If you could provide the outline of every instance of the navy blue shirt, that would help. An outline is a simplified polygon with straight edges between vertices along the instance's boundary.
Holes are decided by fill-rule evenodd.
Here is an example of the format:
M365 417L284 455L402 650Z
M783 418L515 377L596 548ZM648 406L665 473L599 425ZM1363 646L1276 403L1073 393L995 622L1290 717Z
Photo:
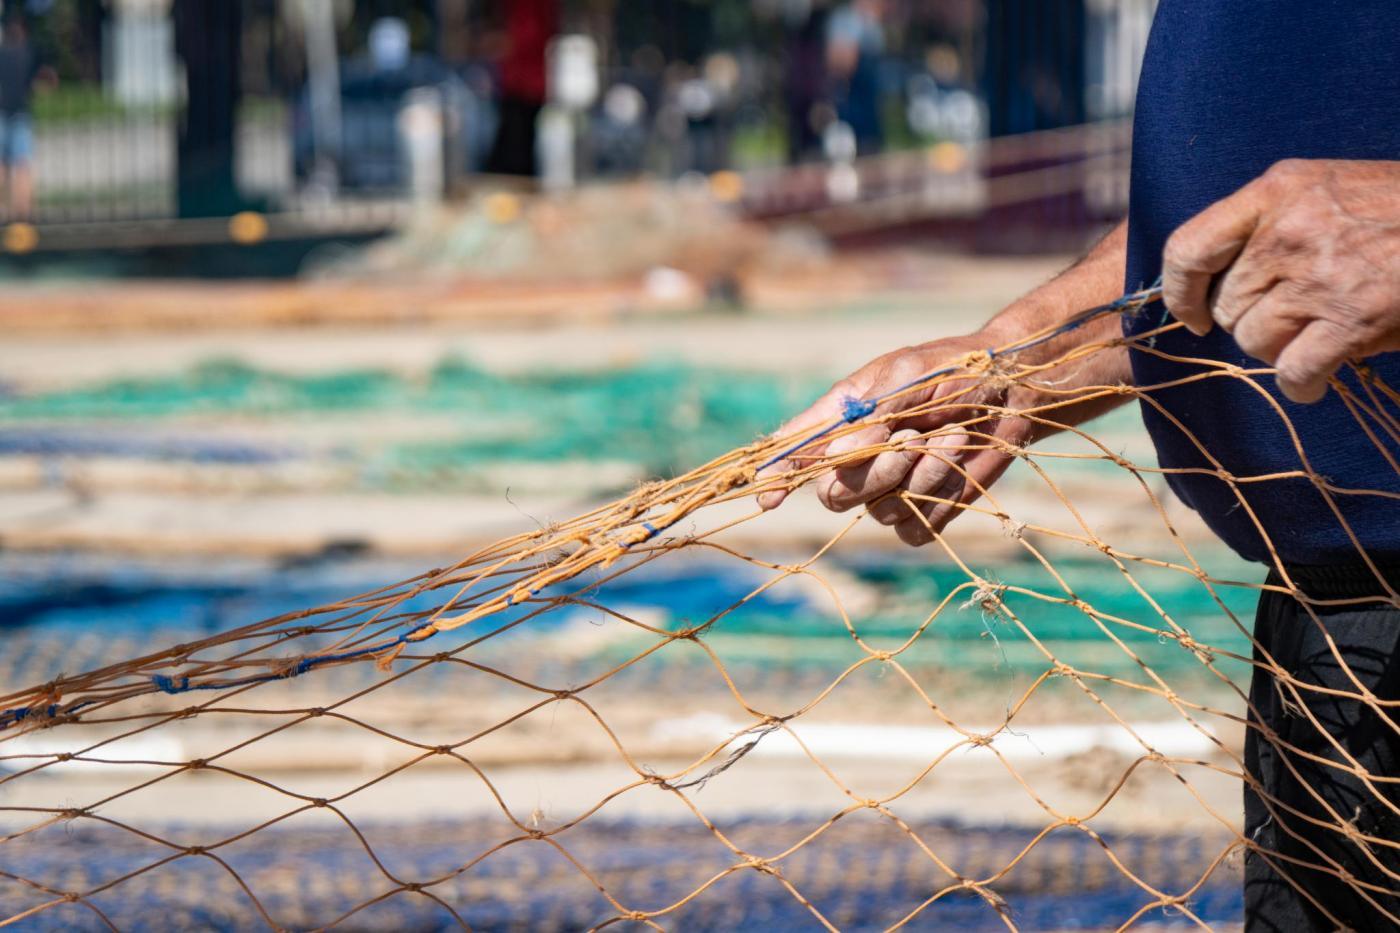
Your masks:
M1137 289L1159 277L1164 243L1178 226L1287 158L1400 160L1400 0L1162 0L1149 42L1139 95L1134 142L1127 276L1128 289ZM1234 476L1249 477L1304 469L1282 419L1244 379L1216 378L1152 394ZM1334 391L1316 406L1295 405L1280 396L1271 376L1258 382L1279 401L1299 434L1313 470L1340 488L1400 492L1400 478ZM1305 478L1242 485L1241 489L1285 563L1304 565L1356 563L1360 555L1321 493ZM1170 485L1232 548L1251 560L1269 561L1270 552L1230 486L1215 476L1172 476ZM1400 502L1373 495L1333 497L1367 551L1383 560L1400 560ZM1144 417L1164 468L1210 467L1198 448L1166 417L1144 403ZM1157 348L1171 354L1258 366L1219 328L1202 339L1181 330L1159 338ZM1200 369L1135 351L1132 356L1138 386L1160 385ZM1386 354L1369 361L1386 383L1400 390L1400 354ZM1124 325L1129 334L1155 326L1163 320L1160 306ZM1388 450L1400 462L1400 447L1387 437Z

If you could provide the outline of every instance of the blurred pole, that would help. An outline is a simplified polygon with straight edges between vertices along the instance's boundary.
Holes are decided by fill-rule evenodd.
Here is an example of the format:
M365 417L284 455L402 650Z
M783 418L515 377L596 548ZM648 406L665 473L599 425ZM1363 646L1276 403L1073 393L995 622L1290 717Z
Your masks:
M225 0L176 0L174 10L177 53L185 65L187 98L179 130L177 148L177 195L179 214L183 217L229 216L243 209L235 179L235 135L237 114L241 96L242 4Z
M341 89L333 0L299 0L306 45L314 159L311 184L317 191L332 197L338 189L342 139Z
M541 179L545 188L554 190L568 188L576 184L578 171L578 128L588 110L597 101L600 91L598 46L591 36L577 34L557 37L550 45L548 51L548 87L549 103L540 114L537 144Z
M415 205L421 209L440 203L445 192L446 182L444 140L444 110L442 96L437 88L425 87L410 90L399 113L397 126L403 151L407 156L410 193Z

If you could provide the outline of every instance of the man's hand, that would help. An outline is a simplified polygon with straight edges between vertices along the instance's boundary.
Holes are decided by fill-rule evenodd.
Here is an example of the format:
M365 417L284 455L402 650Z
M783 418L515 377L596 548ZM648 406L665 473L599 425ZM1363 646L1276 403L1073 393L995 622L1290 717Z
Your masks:
M932 542L935 535L1005 471L1012 458L985 438L969 435L968 430L1019 446L1030 441L1033 427L1023 419L992 418L966 430L951 427L986 416L983 405L1000 406L1006 402L1006 390L980 385L971 375L907 393L882 404L871 418L895 414L893 419L853 430L828 442L817 442L802 450L801 457L836 456L889 443L910 445L905 449L886 450L869 459L836 468L813 482L821 503L837 513L868 504L874 520L893 528L901 541L918 547ZM875 399L999 342L990 336L978 335L939 341L886 354L835 385L825 396L778 431L778 436L800 438L841 419L845 399ZM778 507L788 494L780 489L760 496L760 505L767 510ZM784 474L797 465L783 460L763 472L764 477ZM959 396L946 407L904 415L933 401ZM901 499L899 492L945 500Z
M811 479L824 506L840 513L867 504L875 520L894 528L900 539L913 546L926 545L1003 474L1013 459L1007 450L1025 446L1051 431L1024 418L1003 416L987 409L1025 411L1047 400L1023 384L1008 388L969 373L966 378L953 377L886 401L871 415L872 424L803 449L800 462L782 461L762 472L760 479L782 476L815 456L841 457L843 465ZM886 354L839 383L817 403L782 428L777 436L799 440L841 420L846 399L876 399L981 351L1004 348L1063 323L1071 313L1110 302L1121 294L1126 256L1126 224L1120 224L1081 261L1002 312L975 334L937 341ZM1126 383L1133 378L1126 349L1105 349L1077 363L1071 372L1057 374L1057 402L1078 388ZM1047 362L1078 345L1106 344L1121 335L1119 320L1108 315L1039 348L1034 355ZM1056 418L1064 423L1079 423L1125 402L1128 396L1115 393L1057 409ZM789 494L781 489L760 494L759 503L765 509L777 508ZM842 456L864 448L887 448L892 444L898 449L883 449L863 459ZM928 402L947 401L930 412Z
M1328 381L1346 361L1400 349L1400 162L1322 161L1285 160L1234 195L1214 205L1180 228L1167 244L1164 260L1164 297L1169 310L1196 334L1206 334L1216 322L1232 335L1245 352L1276 367L1279 388L1289 399L1310 404L1325 396Z

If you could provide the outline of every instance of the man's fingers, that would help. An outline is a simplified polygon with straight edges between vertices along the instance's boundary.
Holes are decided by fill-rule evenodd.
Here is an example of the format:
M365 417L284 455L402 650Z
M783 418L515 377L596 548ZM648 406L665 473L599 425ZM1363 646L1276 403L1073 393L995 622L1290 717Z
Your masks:
M940 531L952 518L956 507L953 503L960 501L966 487L966 478L960 473L949 478L941 489L932 494L930 498L947 501L913 501L913 513L906 507L906 517L894 526L895 533L902 542L912 547L922 547L934 541L936 531Z
M938 495L939 491L955 472L953 464L961 461L966 454L964 449L971 441L964 432L930 438L924 445L924 451L897 489L920 496ZM880 524L894 526L913 516L909 505L902 497L888 496L870 506L871 516Z
M1313 320L1279 354L1275 365L1278 371L1277 380L1280 391L1292 401L1308 404L1321 400L1327 392L1329 378L1335 374L1351 353L1351 340L1343 328L1327 320Z
M970 456L963 468L950 478L944 492L936 494L936 498L950 500L946 502L924 504L932 506L923 513L924 517L912 516L895 527L895 531L902 541L916 547L924 546L965 511L965 507L977 501L1006 471L1015 459L1000 449L993 448L980 450ZM995 433L998 437L1009 438L1012 429L1008 422L1003 422ZM981 443L975 437L971 443Z
M1262 186L1257 182L1209 208L1177 230L1168 241L1164 254L1163 273L1163 294L1165 303L1172 314L1197 335L1208 333L1212 325L1209 303L1209 294L1213 277L1224 271L1235 261L1258 226L1265 200Z
M772 435L795 445L806 436L814 433L839 419L841 402L853 390L849 383L840 383L810 407L783 425ZM794 469L794 463L785 457L757 472L756 481L760 482L786 474ZM770 510L777 508L788 496L790 491L786 489L773 489L759 494L758 501L760 508ZM825 448L825 444L817 443L801 451L804 456L820 456Z
M1273 289L1250 308L1233 326L1233 335L1240 348L1251 357L1271 364L1275 364L1283 350L1298 337L1309 321L1291 289L1281 285Z
M1209 312L1213 322L1232 334L1240 321L1279 284L1282 278L1277 272L1273 259L1267 255L1267 248L1256 248L1257 239L1246 246L1238 258L1219 276L1214 279L1208 294Z
M911 449L891 449L837 467L817 481L817 495L823 505L832 511L843 512L887 493L901 482L921 455L919 450ZM892 435L887 425L872 425L839 437L828 445L827 457L835 459L855 451L885 445L906 445L918 440L919 432L909 430Z

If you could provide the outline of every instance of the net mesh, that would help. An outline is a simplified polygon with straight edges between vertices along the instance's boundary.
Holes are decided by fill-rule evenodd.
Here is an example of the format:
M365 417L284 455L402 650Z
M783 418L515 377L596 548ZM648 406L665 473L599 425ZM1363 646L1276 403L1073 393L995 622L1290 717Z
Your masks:
M1096 355L1134 349L1173 360L1156 345L1170 323L1135 338L1055 344L1069 330L1153 310L1153 290L1087 312L1017 345L969 355L894 394L925 393L944 424L920 437L829 455L825 442L891 418L886 399L848 400L844 418L809 435L765 439L595 511L512 538L399 584L7 694L0 737L0 914L9 922L137 928L201 922L224 926L427 925L593 927L629 922L659 928L784 918L831 928L941 923L1037 926L1056 891L1103 897L1103 924L1212 923L1212 898L1237 887L1245 850L1311 893L1322 875L1395 924L1394 839L1369 831L1362 812L1400 819L1388 774L1374 774L1340 739L1317 751L1263 724L1247 681L1262 669L1290 715L1327 737L1325 704L1356 703L1393 728L1389 707L1328 638L1339 676L1324 684L1298 675L1255 640L1246 613L1261 594L1295 601L1317 625L1333 609L1400 601L1347 523L1346 499L1390 506L1387 492L1339 488L1314 470L1296 431L1297 471L1262 477L1234 477L1195 444L1245 511L1249 484L1305 480L1325 499L1377 583L1375 600L1319 600L1294 585L1280 560L1268 585L1182 527L1183 512L1163 494L1164 469L1134 460L1072 423L1086 404L1130 398L1161 409L1152 386L1068 385ZM914 516L933 503L966 513L936 540L933 564L884 563L867 550L868 512L835 518L802 554L750 531L788 519L755 506L757 492L799 489L827 470L935 436L966 435L966 452L1001 450L1029 490L984 489L976 502L894 493ZM1394 464L1400 396L1361 366L1335 385L1361 432ZM1303 811L1260 786L1242 753L1245 730L1254 728L1318 804ZM637 610L629 580L681 591L692 577L705 593L681 619ZM1190 381L1230 378L1261 388L1269 370L1183 359ZM1276 831L1245 835L1237 813L1240 783L1255 784ZM995 426L1013 417L1060 433L1033 449L1009 444ZM1354 811L1309 785L1318 774L1349 776ZM988 387L1033 386L1040 405L1008 409ZM782 667L753 663L754 636L790 657ZM971 629L974 658L954 672L946 655ZM861 748L874 741L897 764L863 769ZM996 573L985 569L990 539L1003 542ZM764 819L734 817L755 804L773 807ZM898 576L937 584L880 589ZM806 639L815 625L842 638Z

